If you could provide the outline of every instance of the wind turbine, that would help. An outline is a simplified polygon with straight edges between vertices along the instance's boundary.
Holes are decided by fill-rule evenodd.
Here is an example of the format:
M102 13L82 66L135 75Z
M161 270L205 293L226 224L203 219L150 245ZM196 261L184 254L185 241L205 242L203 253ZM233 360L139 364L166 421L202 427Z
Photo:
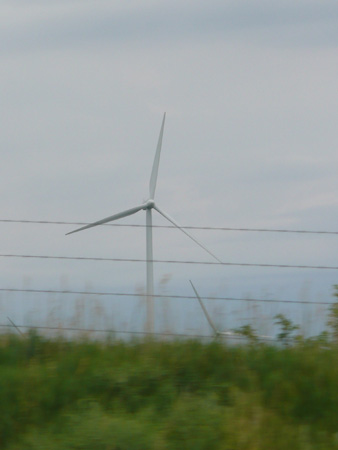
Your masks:
M152 232L152 210L155 210L184 233L214 258L219 262L221 262L215 255L199 242L185 230L172 218L157 206L154 201L160 158L165 120L166 114L164 114L160 131L154 160L149 185L149 198L145 203L105 218L67 233L67 235L93 227L117 220L134 214L141 210L146 210L146 270L147 276L146 280L147 310L147 332L153 332L154 314L153 300L154 296L153 279L153 255Z
M189 280L192 287L198 300L206 318L209 324L213 331L216 338L221 337L238 337L243 336L243 335L235 331L219 331L214 323L211 318L203 302L196 289L191 280ZM273 340L275 339L270 336L260 335L255 334L255 337L264 340Z

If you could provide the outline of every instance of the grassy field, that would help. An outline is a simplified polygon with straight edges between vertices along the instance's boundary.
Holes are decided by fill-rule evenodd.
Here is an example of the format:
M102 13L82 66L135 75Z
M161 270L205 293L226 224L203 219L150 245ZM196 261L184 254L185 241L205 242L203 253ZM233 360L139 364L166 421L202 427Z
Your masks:
M280 346L265 345L252 341L242 346L228 346L224 343L216 342L205 344L195 341L167 342L104 342L49 340L32 333L24 337L9 335L1 337L0 356L0 449L42 449L114 450L135 449L192 449L196 450L231 449L338 449L338 346L332 325L330 339L325 335L310 341L299 339L288 346L282 335Z

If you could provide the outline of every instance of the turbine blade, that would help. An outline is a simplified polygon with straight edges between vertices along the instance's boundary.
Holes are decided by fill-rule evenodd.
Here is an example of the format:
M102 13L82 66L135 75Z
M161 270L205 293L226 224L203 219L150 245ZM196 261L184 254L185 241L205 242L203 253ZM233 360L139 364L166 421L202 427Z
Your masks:
M116 214L95 222L87 225L80 228L67 233L65 234L67 235L93 227L107 223L133 214L139 211L144 208L145 205L141 205L136 207L135 207Z
M155 192L159 165L160 157L162 142L164 126L165 121L166 113L164 113L163 119L159 135L157 147L153 164L152 170L149 187L150 199L154 199Z
M192 287L198 300L205 315L208 321L216 336L219 334L223 334L219 332L210 317L204 305L204 304L191 280L189 280Z
M157 205L155 205L154 208L155 209L164 217L169 221L175 226L179 229L191 239L198 245L202 248L215 259L219 262L222 263L222 261L218 258L210 251L203 245L199 242L189 233L176 223L172 218L157 207Z

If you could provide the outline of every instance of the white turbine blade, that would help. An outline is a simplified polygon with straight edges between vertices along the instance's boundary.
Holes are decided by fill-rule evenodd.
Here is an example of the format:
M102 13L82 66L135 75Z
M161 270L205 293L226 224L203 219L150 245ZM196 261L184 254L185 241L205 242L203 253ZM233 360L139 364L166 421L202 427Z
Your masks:
M221 334L217 329L207 311L202 300L199 295L191 280L189 280L197 298L207 319L216 336L220 334Z
M166 113L164 113L162 124L159 135L157 147L153 164L149 187L150 199L154 199L155 192L159 165L160 157L162 142L164 126L165 121Z
M141 205L136 207L135 207L116 214L95 222L82 227L78 229L77 229L65 234L67 235L93 227L122 218L133 214L139 211L144 208L145 205Z
M202 248L215 259L219 262L222 263L222 261L218 258L210 251L203 245L199 242L190 234L175 222L172 218L157 207L157 205L155 205L154 208L155 209L164 217L169 221L176 227L182 231L184 233L198 245Z

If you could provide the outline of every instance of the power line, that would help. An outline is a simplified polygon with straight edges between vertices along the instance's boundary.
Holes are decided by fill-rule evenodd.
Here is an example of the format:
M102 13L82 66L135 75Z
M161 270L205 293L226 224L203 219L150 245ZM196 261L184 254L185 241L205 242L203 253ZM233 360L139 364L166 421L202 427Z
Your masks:
M102 329L92 329L76 327L62 327L54 326L56 327L48 326L40 326L24 325L20 325L16 324L17 329L18 328L39 329L61 331L72 331L91 332L114 333L130 334L143 335L153 335L187 337L200 337L211 338L214 336L204 335L193 335L185 334L163 333L155 333L157 332L150 333L143 331L130 331L124 330ZM10 324L0 324L0 327L8 327L12 328L13 326Z
M16 324L16 328L40 329L44 330L67 331L95 332L110 333L117 333L126 334L154 336L164 336L187 337L197 337L212 338L212 335L193 335L185 334L163 333L158 333L156 332L150 333L142 331L112 330L114 329L93 329L74 327L62 327L42 326L20 325ZM13 326L9 324L0 324L0 327L12 328Z
M150 260L154 263L183 264L201 265L224 266L254 267L275 268L311 269L330 270L338 270L338 266L301 265L279 264L253 263L218 262L199 261L179 260L160 260ZM87 257L75 256L61 256L39 255L9 254L0 254L0 257L7 258L45 259L58 260L74 260L91 261L114 262L125 262L144 263L148 261L146 259L120 258Z
M145 298L149 295L138 293L130 293L108 292L96 292L65 290L39 289L29 289L7 288L0 288L0 292L40 293L51 294L74 295L103 296L126 297L143 297ZM207 297L201 297L202 300L210 300L233 301L259 302L272 303L282 303L301 304L324 305L331 305L336 302L301 301L303 300L289 300L267 299L247 298L225 297L219 297L209 296ZM197 300L195 296L169 295L159 294L153 294L152 297L157 298Z
M21 328L41 330L68 331L86 332L93 333L91 332L112 333L120 334L141 335L150 337L152 336L173 337L178 338L176 337L194 338L215 339L215 336L211 335L192 334L176 333L167 333L165 332L161 333L157 332L133 331L122 330L104 329L92 329L73 327L63 327L41 326L21 325L15 324L15 327L19 329ZM237 335L230 335L225 337L226 339L245 340L249 339L245 336ZM255 340L266 341L277 341L277 339L271 338L266 338L255 336ZM0 327L7 328L13 328L13 325L9 324L0 324Z
M180 226L184 229L199 230L227 231L252 232L286 233L309 234L317 234L338 235L338 231L314 230L304 230L282 229L253 228L219 227L197 226ZM5 223L37 224L69 225L88 225L88 222L80 222L58 221L34 220L24 220L4 219L0 219L0 222ZM102 226L122 227L141 228L145 228L147 225L131 224L127 224L115 223L113 224L105 224ZM153 228L176 228L175 226L171 225L152 225Z

